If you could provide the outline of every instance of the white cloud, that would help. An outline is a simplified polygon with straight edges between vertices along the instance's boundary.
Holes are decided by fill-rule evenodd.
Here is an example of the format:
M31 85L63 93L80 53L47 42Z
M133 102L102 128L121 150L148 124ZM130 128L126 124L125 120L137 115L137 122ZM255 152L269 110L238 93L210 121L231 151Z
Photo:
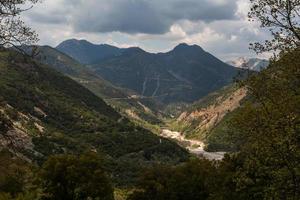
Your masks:
M206 50L225 60L239 56L255 56L248 48L249 43L254 41L267 39L268 35L259 28L258 24L248 22L247 15L249 4L244 0L150 0L80 0L46 0L41 4L30 10L24 17L25 21L29 23L39 34L41 39L40 43L54 46L63 40L72 38L85 39L95 43L106 43L117 46L123 47L138 46L152 52L168 51L180 42L186 42L192 44L197 44L201 46Z

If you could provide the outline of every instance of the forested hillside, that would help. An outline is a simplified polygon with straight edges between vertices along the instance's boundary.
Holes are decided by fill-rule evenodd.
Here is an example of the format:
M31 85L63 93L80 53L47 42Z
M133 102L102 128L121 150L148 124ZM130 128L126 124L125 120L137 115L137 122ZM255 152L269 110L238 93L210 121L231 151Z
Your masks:
M49 156L57 154L79 154L89 151L96 152L107 160L108 164L106 168L112 173L114 184L120 185L133 183L140 168L157 162L162 163L171 163L175 164L184 161L188 157L187 152L173 142L163 139L144 129L135 125L120 115L98 97L71 79L27 57L12 51L2 51L0 55L1 64L0 69L1 123L1 140L2 148L6 147L12 152L16 152L20 157L41 165Z
M131 90L117 87L112 84L86 67L67 55L55 49L48 46L40 46L37 48L38 54L35 59L42 63L46 64L50 67L68 76L73 79L77 82L82 85L101 98L115 109L125 116L133 120L146 126L147 124L152 125L156 125L162 122L157 116L161 114L160 109L161 105L157 102L151 99L143 98L138 98L137 94ZM32 52L32 47L23 48L28 52Z

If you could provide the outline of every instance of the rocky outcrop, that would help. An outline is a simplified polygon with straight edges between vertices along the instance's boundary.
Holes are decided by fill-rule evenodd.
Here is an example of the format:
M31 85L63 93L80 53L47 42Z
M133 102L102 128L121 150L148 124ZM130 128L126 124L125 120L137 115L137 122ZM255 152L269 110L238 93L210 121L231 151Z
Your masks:
M2 128L0 131L0 149L4 148L9 150L20 157L26 160L29 160L24 153L29 152L36 154L39 154L34 151L34 146L32 142L32 136L39 136L44 133L45 129L42 125L42 122L36 118L30 115L25 114L17 111L11 106L7 104L0 104L0 112L1 116L0 119L0 123ZM47 114L43 112L43 116Z

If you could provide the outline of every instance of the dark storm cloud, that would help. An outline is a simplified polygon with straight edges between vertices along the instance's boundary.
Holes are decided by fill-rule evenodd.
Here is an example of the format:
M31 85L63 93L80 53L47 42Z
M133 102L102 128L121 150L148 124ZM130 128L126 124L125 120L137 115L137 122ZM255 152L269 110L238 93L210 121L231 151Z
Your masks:
M58 5L58 3L63 4L62 9L58 11L54 9L49 8L49 13L45 10L30 16L32 20L47 23L63 23L67 20L69 25L73 27L76 32L97 32L102 33L118 31L125 33L131 33L162 34L168 32L171 26L178 21L183 20L211 22L212 21L222 19L230 19L234 18L237 7L236 0L87 0L56 0ZM53 2L53 7L55 6Z
M107 32L118 31L128 33L163 33L167 31L169 23L155 7L144 0L109 0L111 1L101 0L102 4L98 6L97 1L93 0L86 5L85 4L85 9L80 11L81 12L74 13L72 23L76 31L93 32Z
M85 9L76 14L73 20L75 29L78 31L105 32L109 32L118 31L128 33L137 33L160 34L167 32L172 24L179 20L189 20L194 21L201 20L207 22L222 19L233 19L237 7L235 0L102 0L100 1L92 0L87 5L83 6Z
M216 20L223 20L230 19L234 18L237 7L236 0L187 0L183 1L177 0L168 0L164 1L166 6L163 12L169 17L175 20L185 19L194 21L199 20L203 21L208 22Z

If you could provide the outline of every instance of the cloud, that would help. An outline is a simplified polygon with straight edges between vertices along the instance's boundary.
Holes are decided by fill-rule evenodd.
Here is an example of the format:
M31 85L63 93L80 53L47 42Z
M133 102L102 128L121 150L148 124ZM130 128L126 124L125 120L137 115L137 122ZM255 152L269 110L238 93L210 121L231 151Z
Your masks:
M75 31L80 32L95 32L102 33L118 31L118 32L131 33L163 34L169 31L170 27L178 21L183 20L211 22L211 21L223 19L234 19L237 8L236 0L150 0L90 0L86 1L82 0L51 0L51 3L47 1L47 9L41 10L36 9L30 16L31 20L39 22L52 23L63 23L67 21L71 24Z
M40 43L55 46L63 40L72 38L85 39L95 43L106 43L120 47L139 46L150 52L155 52L168 51L181 42L186 42L192 44L197 44L218 57L227 60L239 56L256 56L248 48L250 42L268 40L268 34L260 29L258 24L250 23L247 19L247 12L249 8L249 4L244 0L45 0L24 15L24 20L39 33L41 39Z

